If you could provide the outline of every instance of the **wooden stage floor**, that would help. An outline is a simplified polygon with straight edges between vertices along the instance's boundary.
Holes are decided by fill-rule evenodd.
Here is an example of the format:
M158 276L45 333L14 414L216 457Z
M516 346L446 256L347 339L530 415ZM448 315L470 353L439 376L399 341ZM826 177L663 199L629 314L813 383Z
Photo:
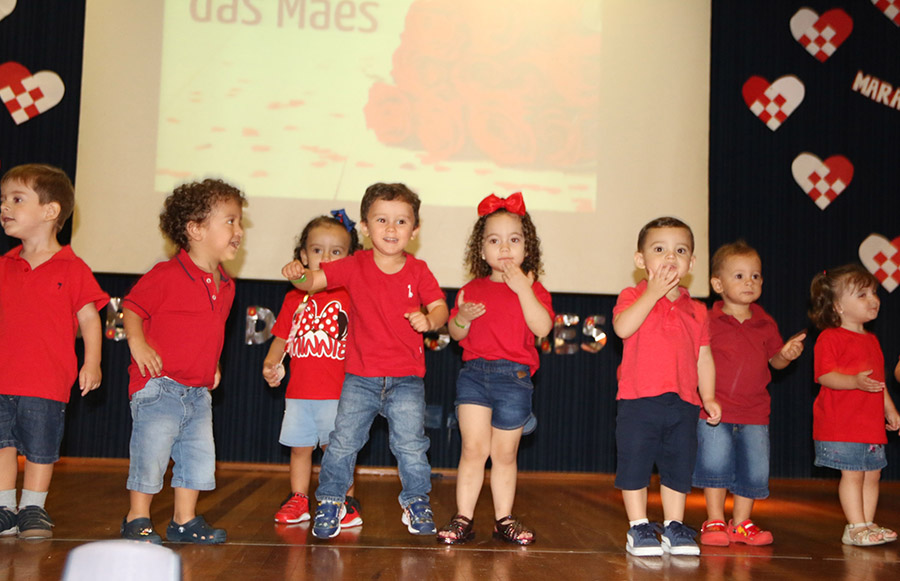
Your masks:
M219 547L164 543L181 555L184 580L231 579L356 579L411 580L434 579L472 580L591 579L738 579L832 579L876 581L900 576L900 542L871 548L844 547L840 541L843 525L835 480L772 481L770 499L758 503L754 519L775 534L775 544L766 548L735 545L723 548L703 548L701 557L633 558L624 551L626 523L620 497L609 475L521 474L516 512L537 529L538 543L526 548L508 545L490 538L492 511L489 490L484 489L476 516L476 539L465 545L445 548L430 537L413 537L400 522L399 481L392 471L366 471L356 477L365 525L345 531L328 543L311 536L308 523L292 526L275 525L271 516L289 488L286 467L222 464L217 473L218 489L201 495L199 509L211 523L228 529L228 543ZM121 519L127 510L126 460L63 459L58 465L47 506L56 523L52 540L23 542L14 538L0 538L0 581L60 579L68 551L86 542L117 538ZM432 502L439 526L453 513L455 481L452 472L435 476ZM878 520L882 525L900 529L900 483L882 483ZM167 488L157 496L153 508L153 522L162 533L172 512L172 492ZM705 516L702 495L696 492L688 500L687 523L697 529ZM651 496L651 517L662 519L658 494Z

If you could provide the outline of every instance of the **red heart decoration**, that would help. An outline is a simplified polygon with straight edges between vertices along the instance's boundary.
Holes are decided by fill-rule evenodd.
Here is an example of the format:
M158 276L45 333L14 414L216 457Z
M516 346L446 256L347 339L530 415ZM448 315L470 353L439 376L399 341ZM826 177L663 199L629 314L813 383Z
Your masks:
M900 283L900 237L890 241L880 234L870 234L859 247L859 256L861 261L866 267L879 281L888 292L892 292Z
M14 62L7 62L0 65L0 97L16 124L21 124L49 110L60 102L65 92L65 87L59 75L51 71L40 71L34 74L21 64Z
M802 8L790 19L790 28L793 36L810 54L821 62L825 62L847 38L853 29L853 22L849 15L839 8L829 10L820 17L817 13L808 8Z
M835 155L828 158L823 162L816 155L809 153L802 153L794 159L792 166L792 173L796 182L822 211L843 192L853 179L854 166L847 158L841 155Z
M872 0L872 3L890 19L895 25L900 26L900 0Z
M750 110L773 131L777 130L802 101L805 95L805 88L803 84L796 76L786 75L770 84L766 79L758 76L752 76L743 84L742 93L744 100Z

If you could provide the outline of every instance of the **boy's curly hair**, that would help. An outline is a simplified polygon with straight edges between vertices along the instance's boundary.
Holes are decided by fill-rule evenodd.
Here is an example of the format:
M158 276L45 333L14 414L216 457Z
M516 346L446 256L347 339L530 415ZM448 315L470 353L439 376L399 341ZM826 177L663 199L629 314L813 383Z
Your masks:
M525 239L525 257L520 267L525 274L532 273L536 282L543 271L543 267L541 255L541 244L534 224L527 212L522 216L509 212L505 209L500 209L490 214L480 216L475 223L467 244L467 248L464 263L470 275L476 278L482 278L490 276L492 272L492 268L482 256L482 251L485 226L488 218L503 213L510 214L515 217L520 218Z
M56 167L44 164L23 164L9 169L0 180L0 185L13 181L18 181L34 191L38 196L39 202L42 206L54 202L59 205L60 209L55 226L57 232L61 230L65 223L72 214L75 205L73 184L64 171Z
M414 228L419 227L419 210L421 203L419 196L402 183L379 183L371 184L366 190L364 196L361 202L360 220L367 223L368 213L373 203L378 200L383 200L390 201L397 200L408 203L412 208L414 216Z
M163 211L160 215L160 228L165 236L169 238L175 245L186 250L190 250L190 240L187 233L187 227L190 222L201 223L208 218L215 204L222 201L233 200L243 207L247 205L247 201L242 192L238 189L219 179L206 179L201 182L191 182L178 187L166 198Z
M347 231L345 225L335 218L331 216L321 215L311 220L304 228L297 240L293 255L296 260L301 261L301 257L300 253L305 247L309 235L312 230L320 226L326 225L331 226L337 226L348 232L350 239L350 244L348 250L348 255L352 255L356 251L361 249L362 245L360 244L357 230L354 227Z
M810 288L810 308L808 312L809 317L819 330L841 327L841 318L834 305L849 288L853 292L860 289L869 288L877 288L879 284L878 279L860 264L849 264L818 273L813 277Z

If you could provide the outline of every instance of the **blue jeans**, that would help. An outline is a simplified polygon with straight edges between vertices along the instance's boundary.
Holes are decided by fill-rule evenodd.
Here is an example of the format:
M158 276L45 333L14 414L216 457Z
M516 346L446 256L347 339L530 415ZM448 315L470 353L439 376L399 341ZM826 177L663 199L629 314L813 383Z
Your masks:
M711 426L701 419L697 424L698 448L696 463L693 478L693 486L703 488L724 488L737 495L751 499L762 499L768 497L769 463L770 451L768 425L735 424L723 422L716 426Z
M167 377L152 378L142 389L133 395L130 404L133 421L130 449L130 462L127 489L149 494L155 494L161 491L170 456L174 461L172 487L200 490L211 490L215 488L215 451L212 424L211 395L208 389L201 387L187 387Z
M15 447L30 462L37 464L52 464L58 460L60 445L63 437L66 403L37 397L8 395L0 395L0 448Z
M402 489L398 500L404 508L422 497L427 501L431 486L431 468L426 455L430 443L424 432L425 399L423 379L415 376L399 377L362 377L346 373L335 422L335 427L322 460L316 497L318 501L343 502L347 491L352 483L357 454L368 440L371 426L377 414L383 415L388 420L390 448L397 460Z

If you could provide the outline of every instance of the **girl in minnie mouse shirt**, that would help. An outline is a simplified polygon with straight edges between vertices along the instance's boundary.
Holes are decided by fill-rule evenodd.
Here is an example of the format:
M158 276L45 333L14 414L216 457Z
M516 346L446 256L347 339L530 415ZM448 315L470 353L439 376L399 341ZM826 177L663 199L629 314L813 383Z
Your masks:
M287 293L273 329L274 338L264 362L263 375L270 388L279 386L285 374L283 358L290 355L290 375L285 397L285 410L279 442L291 448L290 479L292 490L275 515L275 522L283 524L294 524L310 519L308 494L312 468L312 453L317 445L323 449L329 444L329 435L333 429L344 377L344 364L348 326L349 295L342 287L310 294L293 288ZM333 216L319 216L308 223L302 232L293 256L311 270L318 270L321 263L335 261L351 254L360 247L355 225L341 209L332 212ZM358 501L348 494L345 501L346 511L341 523L343 529L362 525Z
M535 542L535 533L512 514L517 475L517 452L524 426L531 416L533 387L531 378L540 365L534 337L546 336L552 328L554 316L550 294L537 280L542 270L540 240L519 192L504 200L491 194L479 204L477 220L470 237L465 261L474 279L460 290L448 326L451 337L461 343L464 365L458 377L456 402L462 445L456 493L457 515L438 533L438 541L447 544L464 543L474 537L473 522L474 509L483 483L486 460L491 459L491 486L495 516L493 537L524 546Z

